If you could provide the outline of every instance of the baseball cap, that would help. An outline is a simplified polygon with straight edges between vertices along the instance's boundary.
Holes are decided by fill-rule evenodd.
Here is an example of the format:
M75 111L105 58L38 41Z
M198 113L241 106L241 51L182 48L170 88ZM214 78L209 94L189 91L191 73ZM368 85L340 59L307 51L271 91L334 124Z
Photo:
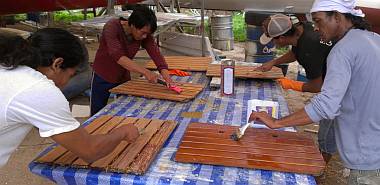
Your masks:
M264 32L261 36L260 39L260 43L264 45L269 43L273 38L284 34L292 28L292 22L291 17L288 16L283 14L276 14L267 18L263 23Z

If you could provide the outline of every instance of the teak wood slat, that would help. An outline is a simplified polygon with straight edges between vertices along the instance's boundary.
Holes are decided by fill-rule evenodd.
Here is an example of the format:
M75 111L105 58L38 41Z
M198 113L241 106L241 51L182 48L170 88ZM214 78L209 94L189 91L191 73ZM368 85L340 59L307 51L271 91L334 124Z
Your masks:
M113 161L115 155L116 157L129 143L125 141L122 141L110 154L98 160L91 164L92 167L100 168L104 168ZM131 124L135 124L139 131L141 131L146 125L136 123L137 120L141 122L142 121L146 122L145 120L141 119L138 120L137 118L128 117L124 120L118 125L114 128L117 128L124 125ZM82 159L80 158L78 158L73 164L73 166L77 166L78 167L90 165Z
M211 57L197 57L179 56L166 56L165 59L169 69L176 69L188 71L196 71L203 72L207 70L208 66L211 62ZM158 69L152 60L146 64L146 68L151 69Z
M34 162L54 164L64 166L69 166L77 168L93 168L102 169L106 171L111 171L128 173L141 174L145 173L151 163L171 133L176 128L176 123L173 121L155 120L143 118L120 117L118 116L113 117L109 116L101 116L84 128L91 134L106 134L111 132L115 129L124 125L130 124L134 124L138 129L141 134L134 143L130 143L123 141L108 155L90 164L79 158L73 153L60 146L56 147L46 154L36 159Z
M110 92L118 94L125 94L150 98L169 100L176 101L185 102L195 98L203 89L204 85L200 84L186 83L178 83L178 87L180 87L183 91L179 94L169 89L165 86L161 84L155 84L151 83L146 80L136 79L137 80L132 80L122 84L110 90Z
M54 161L63 155L67 152L69 152L65 148L59 145L57 145L54 149L50 151L46 154L40 157L35 161L40 162L52 162ZM89 125L85 127L85 130L90 133L92 133L101 126L112 118L112 116L105 115L107 116L103 116L93 121L92 124Z
M243 136L239 141L235 141L230 138L230 135L237 131L239 127L231 126L201 123L191 123L188 127L183 137L180 145L175 157L176 161L181 162L198 163L249 168L270 170L318 175L322 173L325 167L325 163L318 149L315 145L311 138L303 134L265 129L248 128Z
M140 137L133 143L127 147L116 161L112 164L111 168L114 169L127 169L132 162L140 152L143 148L149 141L153 135L154 134L159 130L164 121L160 120L154 120L156 121L151 121L155 123L153 124L149 124L145 130L144 128L144 130Z
M142 174L148 169L149 165L153 160L154 159L153 157L149 158L147 157L157 153L158 153L158 151L163 145L165 141L169 136L173 130L174 130L176 125L166 122L162 125L162 127L158 132L152 139L152 141L147 144L143 150L132 163L130 166L130 170L138 174Z
M247 78L266 79L276 79L284 77L284 76L280 68L276 67L274 67L269 71L265 72L257 71L253 71L254 67L250 66L235 66L235 70L234 70L236 79L237 78ZM213 76L220 77L221 75L221 65L219 64L210 64L208 67L207 71L206 76Z
M94 132L93 133L94 135L101 134L106 134L121 122L124 118L122 117L114 117L108 121L104 124L98 129ZM77 155L69 151L62 156L55 160L55 164L64 165L70 164L74 162L78 157Z

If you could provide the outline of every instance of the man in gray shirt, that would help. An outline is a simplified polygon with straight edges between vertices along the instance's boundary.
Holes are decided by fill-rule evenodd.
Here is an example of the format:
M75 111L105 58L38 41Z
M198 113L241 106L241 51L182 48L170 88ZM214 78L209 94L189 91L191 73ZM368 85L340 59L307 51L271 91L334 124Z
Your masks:
M373 32L368 31L368 24L363 20L364 15L361 11L355 8L355 1L351 0L316 0L311 10L312 16L315 23L315 28L321 35L321 39L325 41L332 40L337 42L328 56L327 61L327 73L320 93L312 99L311 103L301 110L284 118L277 120L273 118L264 112L256 113L251 113L250 120L260 120L266 124L271 128L276 128L290 126L303 125L323 119L332 119L336 118L337 122L335 127L336 142L340 156L345 166L351 170L349 180L349 184L380 184L380 142L375 141L380 137L380 113L378 107L380 103L380 36Z

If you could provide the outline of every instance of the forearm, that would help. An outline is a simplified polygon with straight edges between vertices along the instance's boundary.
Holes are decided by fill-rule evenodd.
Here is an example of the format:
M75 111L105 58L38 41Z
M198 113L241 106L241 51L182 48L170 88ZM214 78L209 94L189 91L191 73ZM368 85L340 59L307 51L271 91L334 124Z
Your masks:
M120 131L116 131L111 133L102 135L91 135L89 144L88 146L92 152L92 154L91 159L92 157L94 162L95 161L101 158L102 158L110 153L119 145L121 141L123 141L124 136Z
M317 93L321 91L322 83L323 85L323 83L321 75L320 77L307 81L309 82L304 83L302 87L302 91L305 92Z
M137 64L132 60L125 56L123 56L116 62L124 68L130 71L139 73L144 75L150 72L149 70Z
M307 114L305 110L303 109L300 110L288 116L282 118L275 121L275 125L279 126L277 127L279 128L283 127L296 126L300 126L312 123L313 122Z
M173 81L170 76L169 71L166 69L162 69L160 72L160 73L165 80L166 82L173 83Z
M70 132L67 132L52 136L52 139L65 148L74 153L79 157L86 161L90 163L99 159L103 157L112 151L125 137L125 133L117 129L113 132L108 134L100 135L91 135L83 128L79 128Z
M272 61L271 61L273 65L276 65L289 63L294 62L296 60L295 56L292 51L289 51L289 52L276 59Z
M304 92L319 93L321 88L322 87L315 85L317 84L313 84L308 82L306 83L304 83L302 87L302 91Z

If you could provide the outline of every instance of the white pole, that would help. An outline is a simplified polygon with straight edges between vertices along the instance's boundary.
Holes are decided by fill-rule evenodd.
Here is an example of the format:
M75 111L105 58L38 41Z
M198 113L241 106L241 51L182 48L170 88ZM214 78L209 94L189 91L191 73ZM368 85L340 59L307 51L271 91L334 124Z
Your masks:
M205 36L204 32L205 34L204 21L204 14L205 4L205 0L202 0L201 13L201 37L202 35L201 42L201 46L202 54L203 58L205 55L205 51L204 44Z

